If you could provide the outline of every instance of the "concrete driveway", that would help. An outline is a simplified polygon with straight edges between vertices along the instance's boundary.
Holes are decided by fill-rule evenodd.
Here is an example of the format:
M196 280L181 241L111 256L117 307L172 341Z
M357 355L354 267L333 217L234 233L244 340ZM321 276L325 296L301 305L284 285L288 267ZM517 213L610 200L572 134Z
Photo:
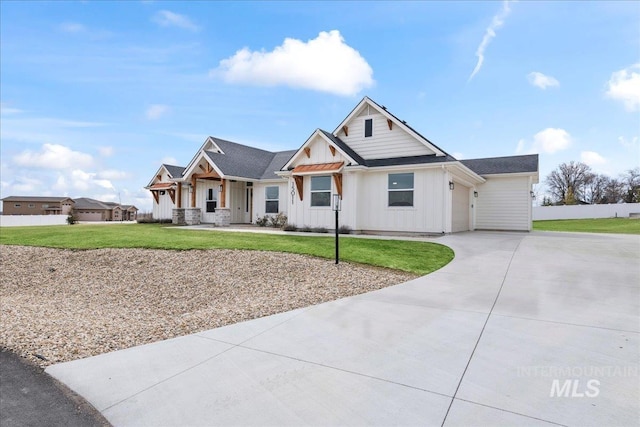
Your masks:
M435 241L451 246L457 254L453 262L431 275L379 291L157 343L48 367L47 372L87 399L114 425L375 425L637 425L640 421L640 236L534 233L529 234L474 232L441 237Z

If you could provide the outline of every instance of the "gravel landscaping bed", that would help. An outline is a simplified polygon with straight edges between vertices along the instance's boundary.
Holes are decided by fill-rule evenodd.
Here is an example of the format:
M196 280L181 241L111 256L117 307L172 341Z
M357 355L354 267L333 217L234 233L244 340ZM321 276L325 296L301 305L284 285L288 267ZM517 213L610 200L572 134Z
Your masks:
M55 363L77 359L196 332L387 287L417 277L408 273L354 264L342 263L300 255L258 251L216 250L173 251L138 249L65 250L34 247L0 246L0 344L43 367Z

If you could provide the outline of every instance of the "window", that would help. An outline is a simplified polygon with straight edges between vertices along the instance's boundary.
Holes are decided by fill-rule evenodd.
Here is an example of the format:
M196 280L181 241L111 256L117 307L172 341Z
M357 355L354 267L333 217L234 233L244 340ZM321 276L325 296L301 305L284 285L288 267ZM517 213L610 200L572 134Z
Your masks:
M388 206L391 207L413 206L414 174L412 173L397 173L397 174L388 174Z
M364 136L367 137L371 137L373 132L373 119L365 119L365 132Z
M35 204L28 204L28 208L35 208Z
M311 206L322 207L326 206L330 206L331 198L330 194L331 192L331 176L311 176Z
M270 186L265 188L265 213L273 213L277 214L279 211L279 186Z
M15 205L14 203L14 208L20 208L21 206L21 204L17 203Z
M213 188L209 188L207 191L206 210L207 213L215 212L216 207L217 207L216 193Z

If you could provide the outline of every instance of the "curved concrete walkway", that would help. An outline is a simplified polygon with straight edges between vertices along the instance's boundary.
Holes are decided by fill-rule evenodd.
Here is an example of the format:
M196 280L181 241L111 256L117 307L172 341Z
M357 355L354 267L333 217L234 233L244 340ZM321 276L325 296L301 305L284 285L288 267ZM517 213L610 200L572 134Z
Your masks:
M446 236L436 240L455 249L456 260L433 274L393 287L324 304L165 341L48 367L47 372L87 399L115 426L144 425L447 425L637 425L640 420L640 383L638 375L640 348L640 236L596 235L559 233L501 233L475 232Z

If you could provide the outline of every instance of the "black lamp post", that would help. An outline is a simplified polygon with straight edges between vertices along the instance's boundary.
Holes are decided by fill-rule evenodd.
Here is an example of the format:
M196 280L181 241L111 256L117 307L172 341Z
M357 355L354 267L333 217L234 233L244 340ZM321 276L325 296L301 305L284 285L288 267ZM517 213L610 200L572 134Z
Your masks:
M339 212L341 209L341 199L339 194L333 194L333 202L332 207L335 212L335 264L337 265L339 262Z

